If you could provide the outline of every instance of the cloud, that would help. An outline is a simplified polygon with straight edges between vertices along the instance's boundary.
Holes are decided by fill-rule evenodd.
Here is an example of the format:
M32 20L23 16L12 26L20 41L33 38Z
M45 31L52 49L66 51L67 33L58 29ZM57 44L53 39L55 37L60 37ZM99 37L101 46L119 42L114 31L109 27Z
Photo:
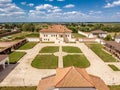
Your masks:
M45 0L51 2L55 0Z
M20 8L14 3L12 3L12 0L0 0L0 17L14 17L12 18L18 17L22 15L26 15L25 14L24 10L23 10Z
M64 0L56 0L62 2L62 1L66 1Z
M76 6L72 4L67 4L69 5L65 5L64 8L72 8Z
M35 5L33 3L29 3L29 4L26 5L32 7Z
M22 5L26 5L26 2L21 2Z
M91 15L96 14L101 14L103 12L101 11L89 11L90 16Z
M109 8L113 7L120 6L120 0L116 0L118 1L114 1L111 3L108 2L104 7L105 8Z

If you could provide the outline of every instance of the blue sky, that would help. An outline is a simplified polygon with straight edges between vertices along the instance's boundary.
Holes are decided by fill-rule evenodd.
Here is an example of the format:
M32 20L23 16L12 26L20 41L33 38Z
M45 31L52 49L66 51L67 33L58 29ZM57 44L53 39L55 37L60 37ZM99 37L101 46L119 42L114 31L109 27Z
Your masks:
M120 22L120 0L0 0L0 22Z

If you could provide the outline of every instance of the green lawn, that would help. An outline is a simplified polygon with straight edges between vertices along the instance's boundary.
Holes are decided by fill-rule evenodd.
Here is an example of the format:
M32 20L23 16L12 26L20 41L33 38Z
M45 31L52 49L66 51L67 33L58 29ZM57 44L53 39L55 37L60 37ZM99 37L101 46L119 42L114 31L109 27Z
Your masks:
M115 65L110 64L108 65L112 70L116 71L120 71L120 69L115 66Z
M33 48L37 43L38 42L27 42L27 43L20 47L19 50L25 50Z
M0 90L36 90L36 87L34 86L32 87L0 87Z
M31 65L36 68L43 69L56 69L58 66L58 57L53 55L37 55L34 60L33 60Z
M27 37L39 37L39 32L34 33L36 32L32 33L29 34L25 36Z
M86 68L90 66L90 64L86 57L83 55L68 55L63 57L64 67L75 66L75 67Z
M113 57L111 57L113 56L103 50L103 46L99 44L85 44L94 51L104 62L115 62L117 60Z
M114 86L109 86L110 90L120 90L120 85L112 85Z
M10 63L17 63L17 61L18 61L27 53L23 52L13 52L9 55Z
M86 36L76 33L72 33L72 35L76 38L82 38Z
M59 47L57 46L46 46L48 47L43 47L40 51L40 53L54 53L59 51Z
M62 49L63 52L72 53L82 53L82 52L78 47L68 46L63 46Z

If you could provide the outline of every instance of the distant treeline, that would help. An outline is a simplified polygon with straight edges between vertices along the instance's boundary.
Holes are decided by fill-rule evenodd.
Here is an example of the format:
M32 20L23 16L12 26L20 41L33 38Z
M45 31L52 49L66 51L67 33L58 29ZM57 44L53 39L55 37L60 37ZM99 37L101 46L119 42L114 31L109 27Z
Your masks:
M78 30L85 32L89 32L91 31L100 29L108 32L120 32L120 23L116 23L118 22L114 23L110 22L112 23L90 23L92 22L88 23L80 23L82 22L78 23L80 22L73 23L67 22L63 22L59 23L57 22L51 23L53 22L49 23L40 23L42 22L38 23L40 22L30 23L31 22L27 23L21 23L17 22L19 23L1 23L0 25L0 29L4 30L7 29L12 29L16 27L20 29L18 30L24 31L28 31L37 32L43 28L48 28L49 25L56 24L62 24L66 26L67 26L67 28L71 29L74 33L77 32L78 32Z

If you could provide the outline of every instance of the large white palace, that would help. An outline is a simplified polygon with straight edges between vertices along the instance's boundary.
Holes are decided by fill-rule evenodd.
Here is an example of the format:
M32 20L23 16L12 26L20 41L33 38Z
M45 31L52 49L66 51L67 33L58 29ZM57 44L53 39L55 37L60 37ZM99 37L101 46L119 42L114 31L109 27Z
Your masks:
M49 26L48 29L44 29L40 30L40 41L43 42L59 42L57 43L64 42L75 42L75 40L76 39L72 38L72 31L67 28L63 25L51 25L53 26Z

